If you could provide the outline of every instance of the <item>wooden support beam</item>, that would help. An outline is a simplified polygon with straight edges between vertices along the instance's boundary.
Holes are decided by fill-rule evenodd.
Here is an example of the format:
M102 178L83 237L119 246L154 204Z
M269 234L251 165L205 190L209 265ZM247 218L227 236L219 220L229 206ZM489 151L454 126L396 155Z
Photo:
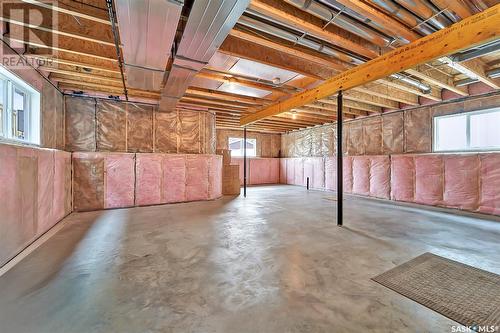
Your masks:
M394 73L406 70L415 66L455 52L497 39L500 34L500 26L498 22L500 18L500 4L482 12L449 27L422 38L403 47L394 50L368 62L340 74L326 81L315 88L301 92L286 100L271 105L260 111L242 118L240 122L242 126L289 110L334 94L340 90L345 90L386 77Z

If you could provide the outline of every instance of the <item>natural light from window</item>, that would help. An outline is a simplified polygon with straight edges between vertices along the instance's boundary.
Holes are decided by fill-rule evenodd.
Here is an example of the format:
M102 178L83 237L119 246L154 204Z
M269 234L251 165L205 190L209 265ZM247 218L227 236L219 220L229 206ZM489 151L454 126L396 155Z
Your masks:
M495 108L462 114L443 116L434 117L434 151L479 151L500 150L500 108Z
M242 138L229 138L229 148L231 151L231 156L236 157L243 157L244 155L244 144L243 146L244 139ZM247 157L255 157L256 155L256 139L247 139L246 147L246 151Z
M0 137L4 139L18 141L35 144L40 144L40 93L18 77L10 72L2 66L0 66Z

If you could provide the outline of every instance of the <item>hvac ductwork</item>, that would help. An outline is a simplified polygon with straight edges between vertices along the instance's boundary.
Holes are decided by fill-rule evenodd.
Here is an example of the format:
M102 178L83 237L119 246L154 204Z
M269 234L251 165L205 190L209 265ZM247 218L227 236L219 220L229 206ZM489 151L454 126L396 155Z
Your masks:
M248 5L249 0L223 0L219 1L203 0L195 0L175 56L172 67L164 88L161 93L160 110L165 111L173 109L192 81L194 77L208 62L220 46L236 23Z
M365 62L363 59L354 57L338 51L328 46L302 36L299 36L262 21L251 18L247 16L242 16L238 22L239 24L274 36L309 48L330 56L332 56L355 65L361 64ZM391 77L411 85L421 90L425 93L428 93L432 90L430 86L421 82L400 74L393 74ZM266 17L251 10L246 11L253 15L258 15L259 17L267 19L278 24L282 24L282 23ZM291 29L293 27L287 27Z
M411 27L417 32L423 35L427 35L436 31L434 29L420 19L416 17L411 13L397 4L394 3L390 0L371 0L372 3L378 6L397 18L406 24Z
M363 63L362 59L353 57L342 52L340 52L326 45L317 42L306 37L302 37L269 24L252 18L247 16L242 16L238 22L238 24L272 35L279 38L287 40L293 43L298 44L349 63L355 65ZM251 10L246 11L253 15L263 16Z
M451 25L453 23L439 11L431 4L425 0L394 0L399 4L407 9L438 29L443 29Z
M164 77L166 65L171 53L172 44L175 36L184 0L115 0L115 4L118 20L124 60L127 85L136 89L156 91L160 90L162 81Z
M389 46L394 40L369 28L364 26L355 20L342 13L342 9L336 12L324 5L315 1L307 0L284 0L284 1L309 13L323 20L355 34L381 47Z

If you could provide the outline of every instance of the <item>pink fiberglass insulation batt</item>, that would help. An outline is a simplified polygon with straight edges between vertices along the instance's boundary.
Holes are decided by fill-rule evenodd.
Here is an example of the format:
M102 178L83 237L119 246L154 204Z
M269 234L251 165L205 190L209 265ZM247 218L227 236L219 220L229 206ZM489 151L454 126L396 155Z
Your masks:
M134 154L111 154L106 155L105 162L105 201L104 208L130 207L134 205L135 172L135 158Z
M414 202L415 182L415 165L413 156L403 155L396 155L391 157L391 200L411 202Z
M208 200L208 159L190 155L186 159L186 201L203 200Z
M299 158L295 160L294 168L295 166L294 175L294 185L301 185L301 186L305 185L304 174L304 158Z
M187 201L186 196L186 161L185 156L181 155L173 155L166 155L163 160L163 180L164 178L163 196L168 204L169 203L182 202Z
M136 154L136 183L135 204L139 206L144 205L151 205L165 203L162 199L163 178L162 175L162 154L154 153L156 154Z
M481 188L479 204L479 211L485 213L500 215L500 154L480 154L480 180Z
M369 195L375 197L386 199L390 199L390 190L391 186L390 181L390 156L370 156L370 166L369 189Z
M49 229L52 225L53 220L52 219L53 212L52 202L54 198L54 150L39 149L38 152L38 176L37 215L38 219L37 228L37 234Z
M344 157L343 160L343 188L344 192L349 193L353 193L353 158L351 157Z
M0 144L0 202L0 231L0 266L15 255L22 249L48 230L71 211L70 202L71 174L70 153L47 149Z
M312 167L312 188L321 189L325 188L325 164L322 157L313 157L312 159L311 157Z
M480 165L479 155L446 155L443 157L444 165L444 187L443 202L444 206L468 210L477 210L479 203L479 183L480 179L479 175Z
M271 158L258 158L254 159L250 159L249 162L250 167L249 178L249 184L255 185L260 184L275 184L279 182L279 159Z
M287 183L286 178L287 180L286 172L287 168L286 166L288 158L280 158L279 161L280 165L279 174L279 183L281 184L285 184Z
M336 191L337 183L337 164L336 157L326 157L325 160L324 173L325 171L325 187L327 190Z
M286 176L287 184L294 184L295 178L295 164L297 159L295 158L289 158L288 160L287 158L286 172Z
M209 173L208 180L208 199L214 199L219 198L222 194L222 166L223 162L222 160L222 156L216 155L208 155L208 169Z
M444 174L443 155L415 155L415 175L416 179L415 194L415 202L417 203L437 206L442 205L444 184Z
M309 184L310 188L314 188L313 187L314 170L313 161L311 157L307 157L303 159L303 169L304 167L303 176L304 180L303 181L305 186L307 184L307 180L309 177Z
M353 182L352 193L356 194L365 195L369 196L370 192L370 157L366 156L353 156L352 167Z

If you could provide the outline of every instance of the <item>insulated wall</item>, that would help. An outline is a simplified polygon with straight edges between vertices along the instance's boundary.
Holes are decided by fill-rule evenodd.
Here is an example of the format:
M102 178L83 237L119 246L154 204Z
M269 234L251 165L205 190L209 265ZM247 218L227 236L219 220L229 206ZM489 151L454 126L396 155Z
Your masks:
M280 168L279 164L281 159L275 158L247 158L247 185L272 184L280 184L279 174ZM231 165L239 165L240 181L240 185L243 185L244 181L244 169L243 158L237 158L233 157L231 160Z
M219 198L222 194L222 155L190 154L132 153L78 152L73 154L73 210L78 211L83 211L125 207L139 206L214 199Z
M262 133L258 132L247 131L247 139L256 139L257 148L256 151L256 156L266 158L275 157L280 157L281 141L281 134ZM229 149L228 144L229 138L243 138L243 131L224 129L217 129L217 149Z
M344 122L343 150L345 154L351 156L414 153L432 153L432 124L434 116L438 116L484 109L500 106L499 93L494 93L486 96L472 97L462 100L398 111ZM281 138L281 145L282 157L307 157L334 156L336 152L336 123L283 134Z
M344 157L344 191L348 193L385 199L452 208L475 212L500 215L500 153L486 153L482 154L417 154L395 155L353 156ZM308 177L311 188L331 190L336 190L336 162L335 157L316 158L311 156L304 158L281 158L279 175L281 183L305 186Z
M0 262L0 266L13 257L38 237L71 212L71 153L55 150L0 144Z
M145 152L207 154L214 154L216 142L215 133L215 115L209 112L201 111L178 110L171 112L158 112L157 107L145 104L89 98L65 96L66 112L65 122L66 130L66 151L92 152Z

